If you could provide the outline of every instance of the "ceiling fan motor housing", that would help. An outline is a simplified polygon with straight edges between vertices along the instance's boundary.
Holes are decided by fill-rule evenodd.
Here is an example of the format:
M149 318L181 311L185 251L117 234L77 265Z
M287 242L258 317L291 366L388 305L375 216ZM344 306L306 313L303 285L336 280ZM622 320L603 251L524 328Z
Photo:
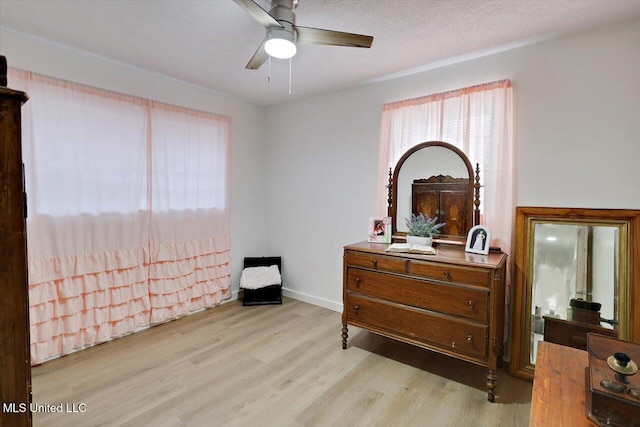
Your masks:
M287 22L290 28L295 25L295 15L293 10L297 5L297 1L287 0L272 0L272 7L269 12L270 15L281 24L286 27Z
M295 24L295 16L293 9L297 6L298 0L271 0L272 7L269 12L270 15L282 25L282 28L276 27L267 28L266 33L266 39L278 38L288 40L295 44L297 39L296 32L294 28Z

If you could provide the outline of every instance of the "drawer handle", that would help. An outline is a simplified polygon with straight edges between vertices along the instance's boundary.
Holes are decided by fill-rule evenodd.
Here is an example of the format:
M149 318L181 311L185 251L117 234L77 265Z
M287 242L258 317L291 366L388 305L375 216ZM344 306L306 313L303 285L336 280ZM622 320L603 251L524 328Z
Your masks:
M375 260L371 260L372 264L374 268L377 268L377 262L379 261Z
M451 277L451 273L447 270L445 270L444 273L443 273L446 278L450 278Z
M475 304L474 305L474 301L470 300L468 302L468 306L471 308L473 308Z
M359 305L355 305L353 308L354 312L357 313L358 313L360 308Z
M356 279L355 277L354 283L355 281L355 285L358 289L360 286L361 279L358 276Z
M467 335L467 342L471 343L473 342L473 338L472 335Z

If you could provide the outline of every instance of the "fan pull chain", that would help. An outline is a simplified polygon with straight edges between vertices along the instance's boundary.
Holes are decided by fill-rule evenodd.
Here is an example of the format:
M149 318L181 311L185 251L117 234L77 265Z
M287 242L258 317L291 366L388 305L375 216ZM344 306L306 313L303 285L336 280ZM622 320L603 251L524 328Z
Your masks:
M292 71L292 58L290 58L289 71L289 95L291 95L291 89Z
M271 79L271 56L269 56L268 59L268 83L270 83Z

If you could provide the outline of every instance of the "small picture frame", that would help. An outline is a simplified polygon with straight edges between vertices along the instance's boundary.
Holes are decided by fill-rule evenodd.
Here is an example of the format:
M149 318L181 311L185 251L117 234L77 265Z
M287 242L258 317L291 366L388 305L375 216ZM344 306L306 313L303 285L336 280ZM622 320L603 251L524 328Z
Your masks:
M369 221L368 242L377 243L391 243L391 217L370 217Z
M490 241L491 237L490 230L486 227L481 225L477 225L471 228L467 236L465 251L467 252L481 254L486 255L489 253Z

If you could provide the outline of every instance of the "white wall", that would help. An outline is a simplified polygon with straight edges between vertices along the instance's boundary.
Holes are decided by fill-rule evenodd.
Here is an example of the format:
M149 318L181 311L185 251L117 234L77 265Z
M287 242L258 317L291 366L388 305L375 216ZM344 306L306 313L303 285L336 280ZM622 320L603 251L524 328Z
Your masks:
M515 136L517 148L517 205L640 209L640 77L640 20L634 20L404 77L267 108L268 247L271 253L283 256L284 285L289 295L337 310L342 308L342 246L366 239L368 217L376 214L377 192L386 190L376 187L380 114L384 103L435 93L509 77L514 84Z
M346 244L366 239L368 218L376 213L377 187L377 169L380 113L385 103L506 78L513 80L515 97L515 137L517 148L517 205L587 207L640 209L640 138L640 78L640 20L635 20L424 72L273 107L266 110L243 101L3 29L0 33L0 53L6 56L11 66L150 99L232 116L233 126L232 239L233 286L236 290L243 256L282 255L284 284L289 295L340 311L342 299L342 247Z
M264 146L265 116L264 108L224 95L145 71L94 56L40 39L33 38L5 29L0 29L0 54L6 56L9 66L127 94L209 112L232 116L232 197L231 216L232 276L231 280L233 291L237 292L243 256L263 256L266 244L266 218L259 209L267 203L264 193L265 167L265 150Z

